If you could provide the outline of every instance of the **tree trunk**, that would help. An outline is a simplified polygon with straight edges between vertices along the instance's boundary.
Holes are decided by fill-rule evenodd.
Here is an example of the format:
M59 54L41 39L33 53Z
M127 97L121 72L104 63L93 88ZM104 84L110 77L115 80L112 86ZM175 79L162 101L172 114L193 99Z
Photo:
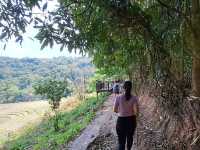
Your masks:
M186 34L189 36L186 37L189 45L188 45L189 47L192 51L193 62L192 71L192 87L193 95L199 97L200 97L200 5L199 0L192 0L192 12L191 25L189 31L188 29L189 33L190 34Z
M199 97L200 97L200 59L197 57L193 56L193 60L192 73L192 87L193 95Z

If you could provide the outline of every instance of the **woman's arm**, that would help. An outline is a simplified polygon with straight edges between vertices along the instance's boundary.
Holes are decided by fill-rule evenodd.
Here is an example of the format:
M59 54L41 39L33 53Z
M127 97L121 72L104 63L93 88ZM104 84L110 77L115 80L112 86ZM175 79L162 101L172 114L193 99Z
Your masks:
M138 100L139 102L138 97L137 99L133 106L133 110L136 116L139 116L139 104Z
M135 116L137 116L137 112L138 114L137 109L137 105L135 103L133 106L133 111Z
M139 116L139 102L137 100L136 107L136 116Z
M114 107L113 106L113 111L116 113L118 113L118 108Z
M119 102L118 101L118 97L116 97L115 100L113 108L113 111L116 113L118 113Z

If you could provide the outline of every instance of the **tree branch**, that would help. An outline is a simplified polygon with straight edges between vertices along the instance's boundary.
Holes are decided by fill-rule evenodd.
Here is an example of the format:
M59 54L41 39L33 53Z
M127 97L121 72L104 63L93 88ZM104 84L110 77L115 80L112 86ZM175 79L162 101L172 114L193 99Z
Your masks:
M170 10L177 13L185 19L187 24L192 27L191 20L189 19L188 18L186 14L185 14L181 11L177 9L166 4L162 1L160 0L156 0L158 3L169 10Z
M199 13L200 11L200 5L199 0L192 0L192 13L195 14Z

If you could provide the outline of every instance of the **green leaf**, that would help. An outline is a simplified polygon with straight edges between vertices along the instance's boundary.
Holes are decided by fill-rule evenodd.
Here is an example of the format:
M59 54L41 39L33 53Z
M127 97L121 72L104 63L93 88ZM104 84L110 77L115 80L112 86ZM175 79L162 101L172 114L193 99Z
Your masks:
M7 32L6 31L4 32L0 35L0 40L4 39L7 35Z
M47 9L48 3L46 2L43 6L42 10L45 11Z

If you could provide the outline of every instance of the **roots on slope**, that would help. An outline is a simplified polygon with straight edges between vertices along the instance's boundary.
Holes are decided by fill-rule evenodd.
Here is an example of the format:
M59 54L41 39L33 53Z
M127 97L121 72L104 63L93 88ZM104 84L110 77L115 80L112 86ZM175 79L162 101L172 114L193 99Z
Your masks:
M184 86L178 83L175 86L174 82L169 81L162 84L158 87L153 87L154 91L148 92L151 90L146 90L141 92L140 101L141 107L144 111L145 118L152 124L154 128L161 132L163 136L159 138L160 140L160 144L163 149L172 150L195 150L199 149L200 145L200 100L192 97L189 98L186 96ZM167 143L171 143L166 145L166 139ZM139 145L144 144L143 142Z

